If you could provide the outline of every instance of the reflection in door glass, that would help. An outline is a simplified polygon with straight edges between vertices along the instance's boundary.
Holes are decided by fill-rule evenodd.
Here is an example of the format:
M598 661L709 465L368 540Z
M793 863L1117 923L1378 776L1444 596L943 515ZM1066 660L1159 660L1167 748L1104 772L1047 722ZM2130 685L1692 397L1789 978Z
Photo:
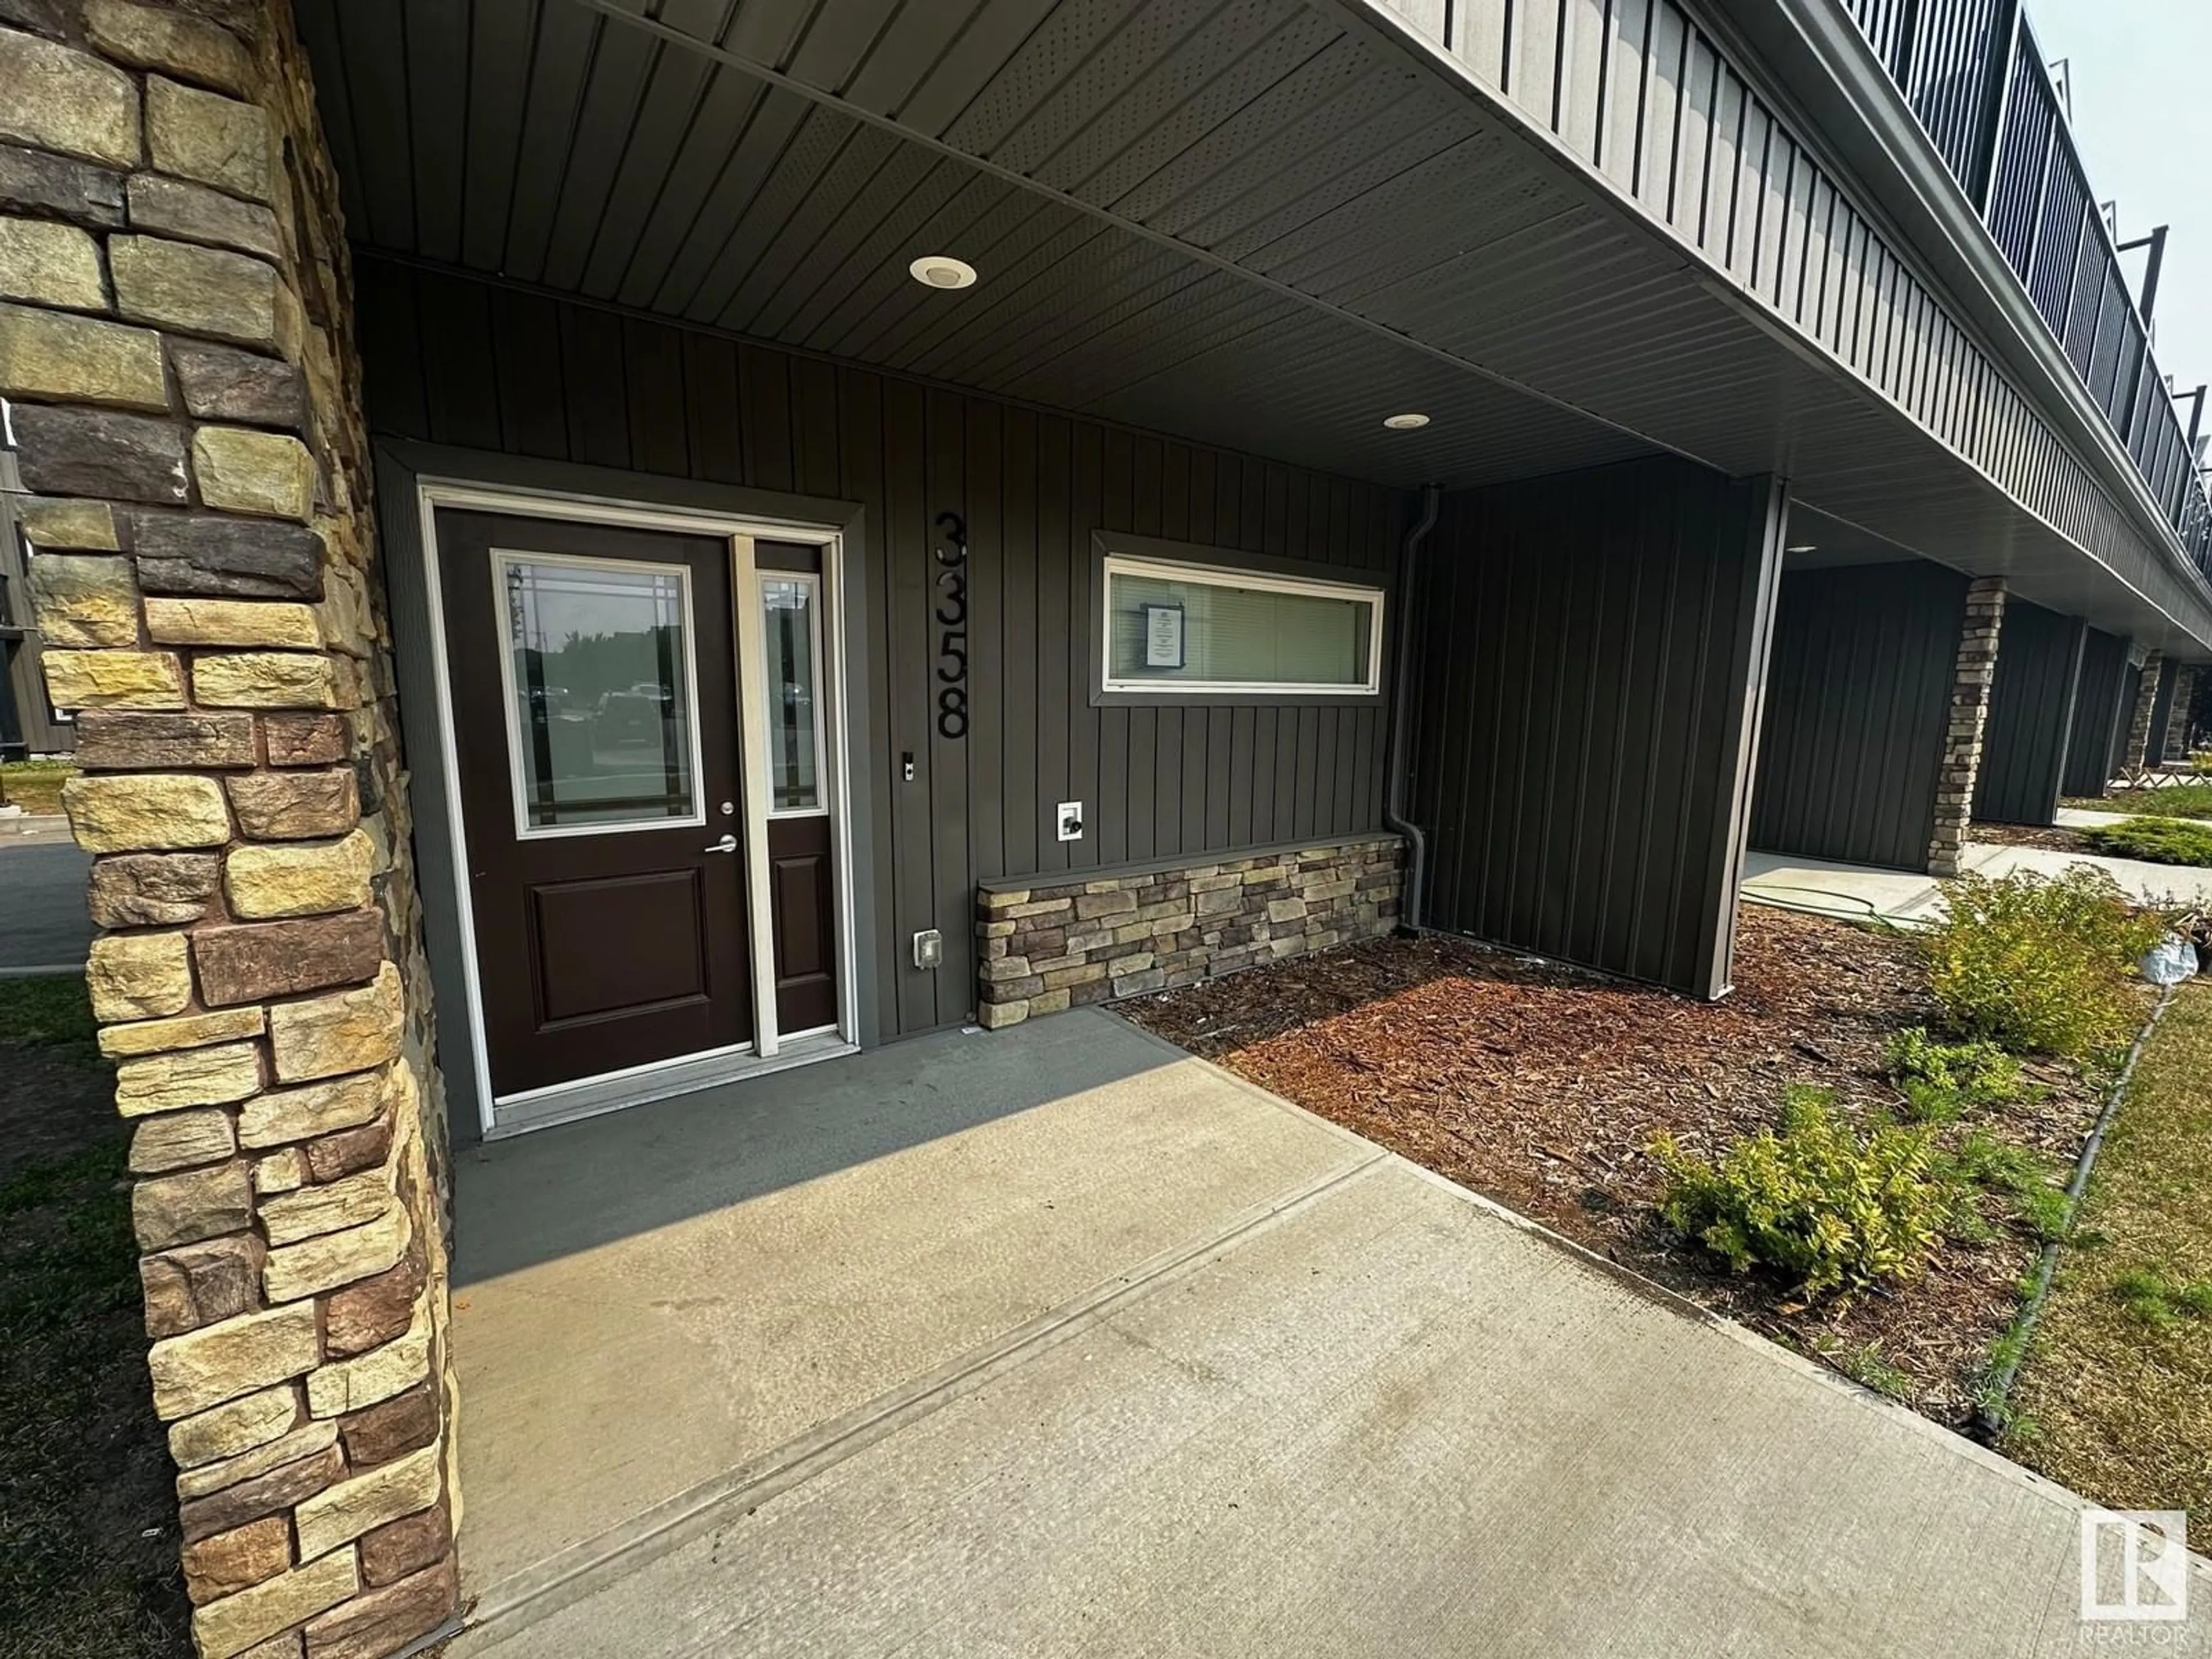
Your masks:
M775 811L810 811L820 808L817 740L817 682L815 643L815 583L810 578L763 575L761 585L766 635L771 796Z
M696 818L687 581L684 572L635 564L499 555L509 665L509 720L526 830Z

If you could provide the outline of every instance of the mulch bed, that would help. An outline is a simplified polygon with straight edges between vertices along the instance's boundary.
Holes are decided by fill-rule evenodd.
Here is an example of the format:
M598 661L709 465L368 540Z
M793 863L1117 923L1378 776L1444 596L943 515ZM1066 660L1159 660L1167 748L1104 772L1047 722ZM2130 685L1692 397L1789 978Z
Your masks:
M2088 855L2097 854L2096 845L2080 831L2066 828L1985 823L1977 822L1970 828L1969 842L2026 847Z
M1747 904L1741 912L1733 995L1711 1005L1442 936L1379 940L1116 1006L1133 1022L1544 1224L1727 1316L1863 1378L1880 1373L1887 1389L1936 1419L1961 1426L1970 1419L1990 1347L2007 1329L2037 1245L1992 1200L1987 1212L2001 1234L1987 1245L1948 1247L1928 1273L1905 1287L1804 1304L1768 1278L1735 1275L1668 1231L1656 1213L1662 1175L1645 1149L1662 1131L1704 1157L1775 1121L1786 1087L1800 1083L1829 1087L1846 1110L1891 1109L1898 1100L1881 1071L1890 1034L1933 1018L1922 974L1906 939L1848 924ZM1973 1120L2069 1169L2100 1103L2070 1066L2029 1063L2027 1099Z

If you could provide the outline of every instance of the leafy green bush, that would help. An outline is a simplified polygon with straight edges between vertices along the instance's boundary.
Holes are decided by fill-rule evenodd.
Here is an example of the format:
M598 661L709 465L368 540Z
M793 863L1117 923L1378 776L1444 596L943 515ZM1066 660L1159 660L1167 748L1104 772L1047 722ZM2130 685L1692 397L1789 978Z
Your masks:
M2043 1051L2081 1060L2128 1040L2140 1015L2128 988L2133 965L2166 932L2161 919L2132 911L2118 884L2094 866L2076 865L2055 879L2024 872L1996 879L1969 873L1949 884L1943 921L1918 936L1928 963L1930 988L1948 1024L1959 1034L1992 1042L2014 1052Z
M1987 1041L1953 1044L1938 1042L1924 1028L1916 1027L1898 1033L1888 1044L1886 1068L1906 1098L1908 1115L1923 1122L1950 1121L1969 1108L2002 1103L2016 1097L2020 1085L2018 1063L1998 1045Z
M2189 755L2188 761L2191 774L2197 777L2212 779L2212 750L2195 750Z
M2119 823L2085 829L2081 833L2101 852L2122 857L2172 865L2212 866L2212 823L2185 818L2136 816Z
M1731 1145L1715 1164L1686 1152L1668 1135L1656 1139L1650 1150L1669 1178L1661 1212L1669 1225L1743 1272L1758 1266L1782 1273L1809 1294L1914 1276L1923 1269L1965 1191L1936 1157L1926 1133L1878 1120L1862 1136L1833 1115L1832 1091L1802 1085L1789 1091L1778 1131L1763 1130Z

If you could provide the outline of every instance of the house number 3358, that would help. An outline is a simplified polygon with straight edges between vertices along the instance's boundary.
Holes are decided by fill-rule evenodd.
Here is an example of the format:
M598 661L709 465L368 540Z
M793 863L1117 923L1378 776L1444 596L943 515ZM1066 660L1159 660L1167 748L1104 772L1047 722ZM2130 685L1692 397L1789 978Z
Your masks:
M937 566L933 616L939 629L936 727L940 736L948 739L964 739L969 724L965 685L968 673L966 562L968 538L962 516L946 511L934 520L939 534L933 553Z

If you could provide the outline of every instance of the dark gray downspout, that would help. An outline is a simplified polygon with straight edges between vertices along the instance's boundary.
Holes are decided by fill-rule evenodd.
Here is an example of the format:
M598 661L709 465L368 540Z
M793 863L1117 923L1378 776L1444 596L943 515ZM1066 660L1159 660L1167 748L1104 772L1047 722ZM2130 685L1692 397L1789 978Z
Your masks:
M1422 514L1404 541L1397 585L1398 623L1395 645L1394 681L1387 762L1388 781L1383 816L1386 826L1406 839L1408 851L1401 891L1400 931L1407 934L1419 930L1426 843L1422 830L1405 817L1405 794L1409 770L1407 740L1415 581L1421 545L1438 519L1441 489L1431 484L1424 489Z

